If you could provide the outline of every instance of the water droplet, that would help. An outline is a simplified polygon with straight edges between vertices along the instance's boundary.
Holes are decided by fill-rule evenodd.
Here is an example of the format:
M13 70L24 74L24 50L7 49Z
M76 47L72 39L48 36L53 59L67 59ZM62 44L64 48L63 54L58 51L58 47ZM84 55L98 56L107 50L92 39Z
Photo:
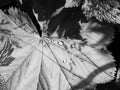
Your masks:
M71 48L74 48L76 46L73 44L72 43Z
M63 60L63 63L67 63L67 60Z
M62 46L64 44L63 41L61 41L59 42L57 43Z

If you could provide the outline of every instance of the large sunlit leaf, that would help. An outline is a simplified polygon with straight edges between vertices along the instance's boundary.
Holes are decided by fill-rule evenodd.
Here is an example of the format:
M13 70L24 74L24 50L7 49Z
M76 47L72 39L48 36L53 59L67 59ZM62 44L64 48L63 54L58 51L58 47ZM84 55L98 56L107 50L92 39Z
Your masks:
M113 57L110 53L103 53L102 50L99 50L86 44L81 40L69 39L54 37L49 37L45 36L41 37L36 32L31 23L29 24L30 20L29 22L24 15L17 13L19 12L18 10L16 14L16 9L11 8L10 10L9 8L9 15L5 14L1 9L0 14L0 46L1 54L0 61L4 61L9 57L13 57L12 61L5 66L0 62L0 86L3 86L3 90L54 90L83 89L92 84L95 85L97 84L109 82L114 79L115 72L116 70L114 62L115 61ZM3 59L2 55L7 55Z

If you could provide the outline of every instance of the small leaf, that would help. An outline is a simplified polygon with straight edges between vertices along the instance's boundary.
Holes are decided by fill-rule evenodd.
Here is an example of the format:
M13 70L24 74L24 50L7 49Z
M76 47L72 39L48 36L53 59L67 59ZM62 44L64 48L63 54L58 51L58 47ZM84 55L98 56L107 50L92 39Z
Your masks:
M96 17L96 19L100 20L98 21L103 21L103 19L109 22L116 23L120 24L120 10L117 8L120 6L119 3L120 2L118 2L115 0L116 1L111 0L107 1L109 0L104 1L96 0L85 0L84 4L82 5L82 9L85 11L83 12L87 18Z

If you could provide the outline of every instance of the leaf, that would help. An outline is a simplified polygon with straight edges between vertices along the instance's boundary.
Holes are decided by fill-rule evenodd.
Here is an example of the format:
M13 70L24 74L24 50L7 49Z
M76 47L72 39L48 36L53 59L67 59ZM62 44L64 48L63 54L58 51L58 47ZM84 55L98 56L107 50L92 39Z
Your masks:
M37 38L33 38L36 37L37 35L35 36L35 34L27 32L24 30L18 27L19 28L16 28L17 26L14 21L12 20L17 18L15 17L11 17L3 12L3 11L0 10L0 21L2 24L0 24L0 41L1 39L0 44L0 76L1 74L0 79L0 87L1 85L0 90L5 87L6 88L6 83L9 88L9 83L8 85L7 82L8 80L9 82L9 80L20 66L26 59L29 55L30 52L31 54L31 51L34 45L37 45L38 42L36 43ZM3 25L3 20L5 22L10 22L8 23L4 23ZM15 90L14 88L10 86L12 88L11 90ZM16 80L15 78L17 77L14 77L14 80ZM14 82L13 82L10 84L14 84ZM4 79L4 84L3 82ZM6 90L8 89L6 89L4 89ZM10 87L9 89L10 90Z
M66 0L65 6L63 7L67 8L78 7L80 4L81 0Z
M90 20L90 21L86 23L82 23L80 20L79 23L81 27L80 35L81 35L84 40L85 38L85 40L87 43L89 45L97 48L103 46L101 47L105 47L110 44L114 36L114 31L113 27L110 26L112 25L104 24L106 23L102 24L96 21L92 20Z
M79 89L84 89L89 86L98 84L103 83L109 82L114 79L116 69L115 66L113 56L108 53L106 54L101 51L94 48L86 44L82 44L85 42L81 40L65 39L66 38L49 37L40 37L38 34L34 33L30 33L29 28L28 28L26 32L22 27L14 28L18 26L15 22L14 20L20 18L18 17L13 15L12 17L7 15L2 12L1 12L0 16L0 20L4 19L9 22L9 24L1 25L0 27L5 30L8 29L13 34L11 35L6 36L6 34L1 34L4 36L8 39L9 37L9 39L12 44L14 49L11 55L11 56L15 58L15 60L8 66L0 66L0 73L4 79L5 80L5 84L3 87L4 90L38 90L36 89L45 90L65 90L72 89L74 90L74 88ZM10 47L7 43L5 45ZM21 47L16 47L19 45ZM4 46L2 42L3 48Z
M38 33L35 26L33 24L31 20L26 13L20 11L19 9L11 7L11 8L8 9L9 15L9 16L12 20L17 26L16 28L19 28L17 27L21 28L27 32L32 33L36 33L37 34Z
M119 9L120 5L118 1L116 0L108 0L104 1L96 0L85 0L84 4L82 5L82 9L85 11L83 12L87 18L96 17L96 19L97 19L102 22L103 20L114 23L120 24L120 10Z
M51 87L49 86L54 85L52 82L57 81L57 77L56 74L59 75L59 74L61 75L60 78L65 78L65 81L60 81L61 83L65 82L64 83L68 82L69 83L64 85L66 86L60 86L65 88L61 88L65 90L66 90L67 86L71 87L69 88L73 88L77 87L77 89L81 89L87 87L88 85L101 83L105 83L111 81L113 78L114 80L114 75L116 70L114 67L114 63L113 65L114 60L113 60L111 55L104 55L95 49L88 46L80 47L80 46L78 47L82 49L81 50L77 49L76 44L79 44L73 41L73 44L74 43L76 43L74 48L70 48L72 44L69 43L72 42L72 40L69 42L65 41L61 39L53 39L55 40L47 39L49 40L45 40L45 42L43 50L43 58L42 69L41 71L43 72L41 78L39 78L43 80L42 76L46 77L47 79L47 81L45 83L49 82L50 84L46 87ZM60 42L62 42L63 43L59 45ZM43 85L44 88L47 86ZM53 86L55 87L57 85ZM57 87L59 87L58 85Z
M15 61L15 58L9 55L13 54L12 53L14 49L13 47L12 49L12 45L8 39L5 43L4 47L0 50L0 66L8 66L14 59Z

